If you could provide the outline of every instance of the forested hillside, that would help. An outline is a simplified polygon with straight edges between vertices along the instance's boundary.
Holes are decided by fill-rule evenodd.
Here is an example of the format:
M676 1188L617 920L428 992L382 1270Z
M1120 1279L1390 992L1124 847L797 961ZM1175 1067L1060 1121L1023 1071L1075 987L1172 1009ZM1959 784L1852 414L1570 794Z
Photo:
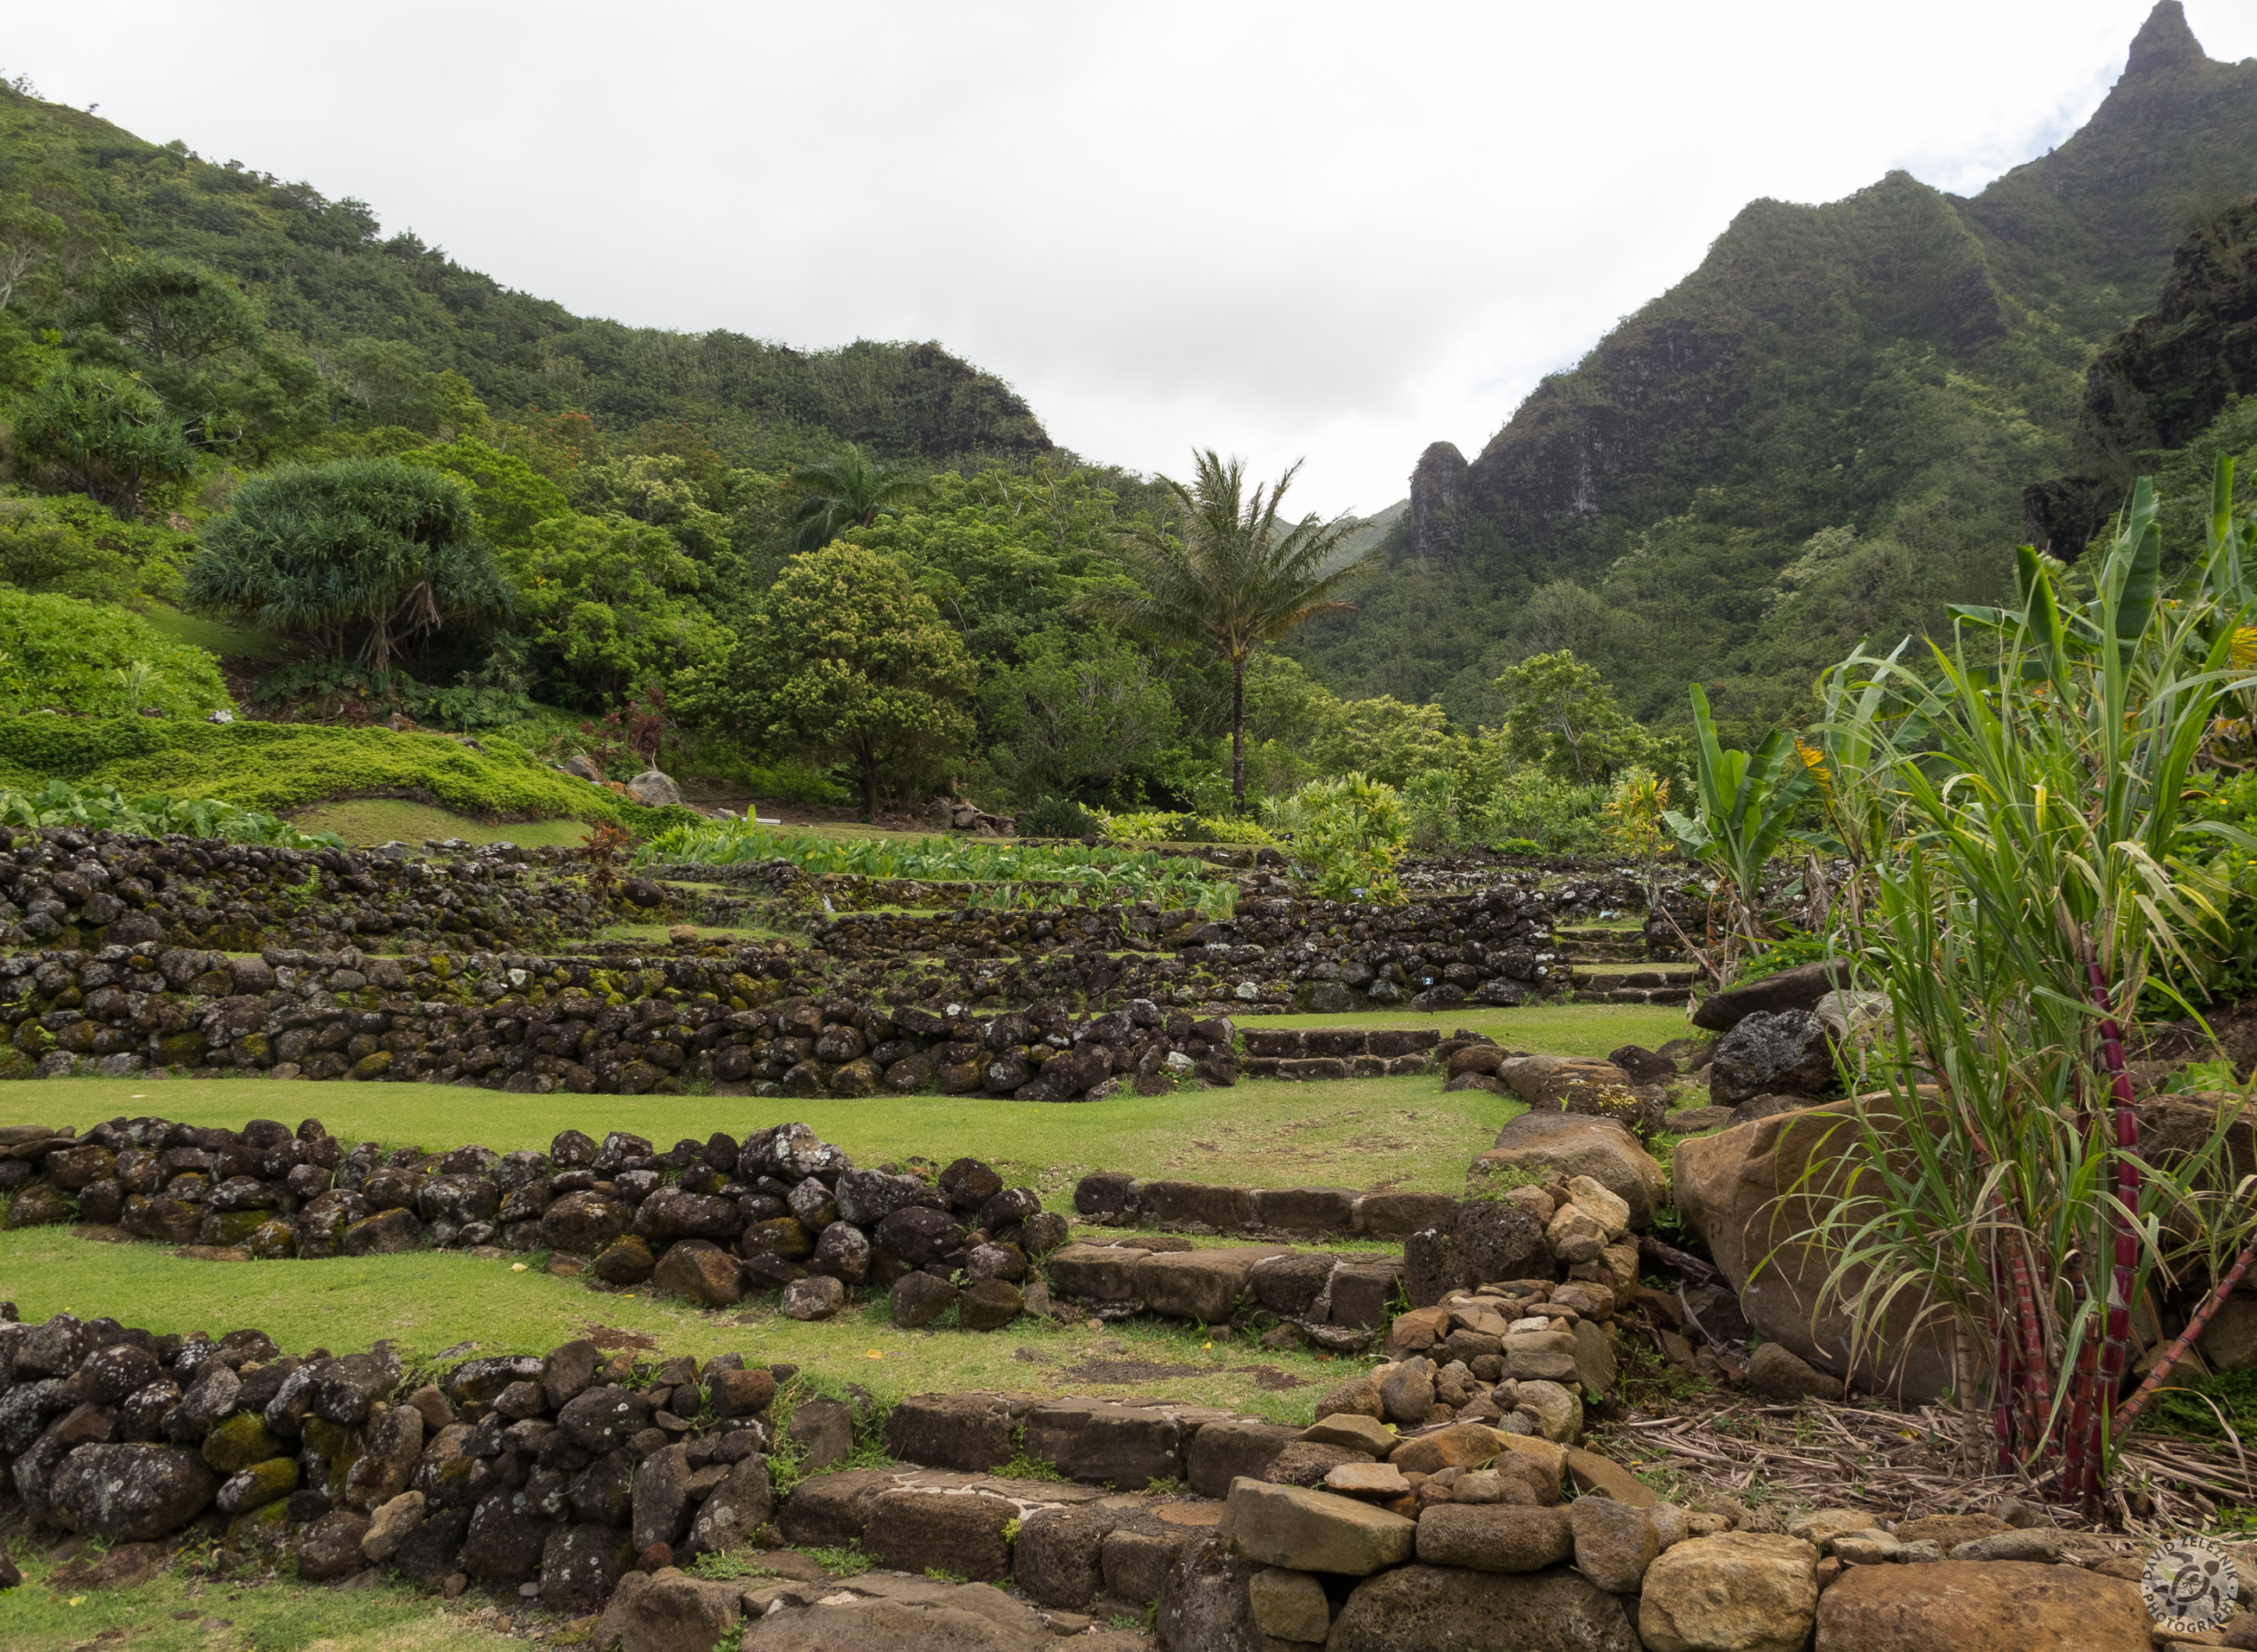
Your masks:
M1040 421L1009 387L931 344L857 343L812 353L724 332L690 335L575 316L554 302L506 288L407 233L385 234L366 202L329 200L310 185L198 156L180 142L155 145L92 115L0 87L0 233L18 265L11 314L53 307L77 272L128 252L171 256L233 278L256 302L266 326L298 342L331 393L389 424L411 407L421 374L452 370L494 406L585 412L612 429L668 419L690 420L728 463L765 469L816 455L842 440L932 462L979 455L1028 455L1053 449ZM294 404L282 416L306 416L304 385L285 375L277 384Z
M1437 700L1466 723L1496 715L1490 682L1511 660L1564 647L1602 666L1640 717L1681 719L1687 679L1706 681L1725 720L1747 726L1786 717L1804 702L1814 673L1863 636L1894 637L1939 621L1945 604L1994 597L2025 529L2025 489L2078 468L2076 430L2088 365L2111 336L2155 303L2179 240L2257 189L2257 62L2224 66L2205 57L2176 0L2161 0L2132 45L2124 74L2089 123L2065 144L1963 200L1896 173L1849 199L1815 207L1759 200L1738 215L1692 276L1621 323L1574 370L1546 381L1473 461L1440 442L1418 461L1408 519L1390 537L1390 572L1365 590L1358 614L1312 627L1303 658L1342 691Z

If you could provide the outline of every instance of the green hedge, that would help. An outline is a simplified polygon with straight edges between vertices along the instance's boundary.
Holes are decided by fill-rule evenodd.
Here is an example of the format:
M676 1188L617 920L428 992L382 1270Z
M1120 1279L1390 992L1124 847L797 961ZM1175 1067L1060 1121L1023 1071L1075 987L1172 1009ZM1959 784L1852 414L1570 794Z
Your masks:
M442 805L466 815L612 821L643 837L701 818L683 808L646 808L618 794L548 769L513 741L482 736L482 753L440 734L257 722L168 724L142 718L72 719L33 715L0 718L0 785L30 790L51 780L116 787L128 797L221 798L241 808L282 813L344 795L407 792L427 794Z

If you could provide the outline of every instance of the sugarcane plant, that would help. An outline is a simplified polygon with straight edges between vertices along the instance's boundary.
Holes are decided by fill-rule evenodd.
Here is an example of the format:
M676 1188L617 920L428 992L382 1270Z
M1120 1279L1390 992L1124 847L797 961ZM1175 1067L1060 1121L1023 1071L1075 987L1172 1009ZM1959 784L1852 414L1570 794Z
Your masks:
M1833 802L1865 855L1837 921L1862 984L1886 992L1892 1015L1873 1069L1885 1087L1846 1105L1841 1156L1811 1170L1814 1218L1800 1238L1830 1254L1825 1299L1846 1310L1861 1360L1927 1336L1954 1350L1961 1400L1989 1420L1987 1455L2070 1502L2098 1500L2147 1392L2119 1404L2132 1359L2133 1308L2153 1285L2205 1265L2219 1286L2177 1350L2158 1361L2151 1391L2230 1284L2224 1247L2249 1225L2221 1149L2237 1109L2224 1106L2160 1150L2143 1152L2124 1046L2144 992L2173 1001L2225 939L2218 851L2248 844L2234 827L2187 819L2182 803L2220 702L2251 684L2235 641L2250 620L2249 526L2232 519L2231 462L2221 462L2205 552L2174 587L2166 581L2153 488L2140 481L2084 599L2068 596L2062 566L2024 547L2012 607L1954 609L1952 635L1917 657L1858 653L1829 675L1822 739Z

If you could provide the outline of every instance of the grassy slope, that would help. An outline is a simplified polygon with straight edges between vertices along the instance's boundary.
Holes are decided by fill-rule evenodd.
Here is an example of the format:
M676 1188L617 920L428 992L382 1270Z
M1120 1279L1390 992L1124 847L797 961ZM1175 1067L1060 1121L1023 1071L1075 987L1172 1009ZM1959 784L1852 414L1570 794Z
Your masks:
M152 603L137 611L153 629L179 642L203 649L221 657L252 660L263 662L280 660L287 652L280 640L265 630L192 615L162 603Z

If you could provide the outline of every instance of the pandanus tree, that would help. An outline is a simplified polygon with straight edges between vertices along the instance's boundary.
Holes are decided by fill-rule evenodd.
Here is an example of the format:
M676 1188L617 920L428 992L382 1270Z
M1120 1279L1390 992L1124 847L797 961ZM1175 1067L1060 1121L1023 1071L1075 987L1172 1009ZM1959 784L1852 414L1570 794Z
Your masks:
M385 673L417 638L450 621L504 619L513 606L506 578L489 549L473 536L471 496L461 482L443 471L390 458L281 467L244 484L230 512L208 527L186 575L183 601L191 608L231 613L309 641L330 659L357 658L372 673Z
M800 552L817 550L852 527L870 526L881 512L924 499L928 484L881 461L874 460L854 443L845 443L831 457L798 467L785 478L784 486L803 497L794 516L794 547Z
M1247 665L1257 650L1317 616L1351 609L1338 593L1369 567L1369 559L1332 568L1355 519L1344 516L1325 523L1311 513L1289 523L1281 515L1282 500L1300 465L1289 466L1273 487L1247 486L1242 461L1223 459L1212 449L1196 455L1196 475L1190 484L1163 478L1184 512L1174 529L1143 524L1123 540L1120 554L1136 588L1093 593L1083 604L1121 630L1209 654L1231 670L1232 785L1235 811L1244 814L1244 681Z
M2025 547L2013 607L1956 610L1952 637L1919 658L1860 653L1829 674L1822 780L1865 865L1839 934L1864 984L1886 992L1892 1017L1864 1078L1882 1087L1846 1105L1822 1212L1801 1235L1832 1256L1829 1288L1866 1357L1924 1331L1956 1351L1960 1399L1982 1407L1999 1469L2036 1477L2068 1502L2096 1499L2149 1394L2251 1260L2227 1265L2252 1226L2221 1149L2237 1109L2190 1103L2172 1140L2141 1144L2124 1044L2144 994L2175 1002L2222 938L2226 888L2220 852L2251 847L2232 826L2190 819L2184 802L2229 704L2251 688L2252 532L2232 518L2231 463L2221 463L2205 551L2173 589L2166 582L2153 491L2140 481L2088 599L2066 593L2059 568ZM2127 1397L2134 1307L2165 1268L2216 1281L2140 1393Z

